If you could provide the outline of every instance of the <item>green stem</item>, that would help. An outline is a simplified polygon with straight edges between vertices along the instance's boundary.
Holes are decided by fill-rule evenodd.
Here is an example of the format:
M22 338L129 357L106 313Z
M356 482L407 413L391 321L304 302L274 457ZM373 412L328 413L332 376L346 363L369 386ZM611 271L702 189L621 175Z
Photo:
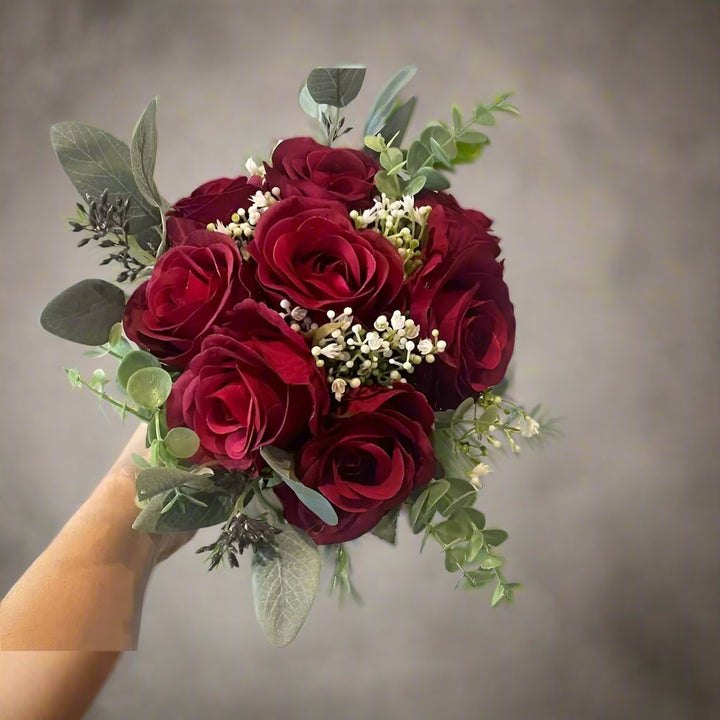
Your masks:
M136 416L137 417L147 423L149 419L146 415L135 409L117 401L109 396L105 393L94 388L82 378L78 378L78 380L82 385L88 389L99 398L106 401L118 409Z

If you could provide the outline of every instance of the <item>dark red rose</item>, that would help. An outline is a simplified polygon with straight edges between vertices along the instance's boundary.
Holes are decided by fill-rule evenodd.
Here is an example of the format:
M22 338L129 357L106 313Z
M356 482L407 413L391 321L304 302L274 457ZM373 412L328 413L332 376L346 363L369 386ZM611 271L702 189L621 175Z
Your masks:
M302 335L290 329L278 314L263 304L247 299L236 306L226 318L226 324L204 339L200 351L174 385L167 403L168 427L184 426L193 429L200 438L201 448L198 458L209 457L228 469L258 468L258 450L269 443L291 451L318 429L330 403L325 375L318 369Z
M492 222L485 214L473 209L463 209L451 194L444 192L424 192L416 196L415 202L416 206L429 206L433 208L442 208L443 212L431 211L428 224L430 233L434 235L443 234L452 247L452 252L457 252L466 246L481 243L487 245L488 250L495 258L500 254L499 239L490 232Z
M258 176L253 176L249 179L243 175L236 178L219 178L205 183L193 191L190 196L178 200L174 205L169 214L196 221L205 226L218 220L226 224L230 221L231 215L241 207L247 210L252 203L252 197L260 188L263 180Z
M416 487L424 485L434 476L436 460L429 438L434 418L432 411L423 395L407 385L397 384L393 388L363 387L353 391L343 404L341 416L333 418L321 433L307 442L300 450L295 465L295 471L300 481L325 496L335 508L339 519L337 526L326 525L313 513L285 486L277 486L275 490L282 502L286 519L309 534L316 544L340 543L354 539L372 529L387 511L400 505Z
M313 312L315 318L322 321L327 310L342 312L345 307L350 306L358 318L370 322L380 313L389 309L401 289L403 281L403 263L397 251L388 240L373 230L356 230L344 207L338 203L302 197L292 197L280 201L268 209L259 220L253 240L247 248L257 264L257 280L274 304L286 299Z
M378 163L367 153L353 149L333 148L320 144L308 137L288 139L278 144L272 154L271 167L267 167L267 183L269 187L279 186L283 198L296 195L342 202L349 209L370 207L372 197L376 192L374 185L374 175L380 169Z
M187 220L177 220L169 225L178 244L166 251L157 262L150 278L136 289L127 303L123 323L127 336L141 347L169 365L183 369L198 351L202 340L230 309L248 295L238 277L242 261L236 244L225 234L194 228Z
M423 254L423 265L409 277L410 315L426 336L434 329L439 330L439 337L447 343L445 352L438 354L434 365L424 363L416 368L412 383L426 394L432 406L437 410L453 408L469 396L476 396L485 389L500 382L504 376L513 351L515 334L515 318L507 287L503 279L503 264L496 259L499 251L497 239L488 233L484 222L473 214L466 223L454 208L447 209L443 204L436 204L429 217L429 239Z

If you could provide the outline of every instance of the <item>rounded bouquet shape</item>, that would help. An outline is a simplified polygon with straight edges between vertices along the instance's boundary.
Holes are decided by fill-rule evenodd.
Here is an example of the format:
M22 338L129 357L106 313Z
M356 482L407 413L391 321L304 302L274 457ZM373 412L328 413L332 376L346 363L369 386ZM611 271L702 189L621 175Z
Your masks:
M83 198L71 229L108 252L101 264L119 266L115 280L85 279L54 298L42 312L41 323L52 334L92 347L90 355L117 360L114 386L104 368L87 378L69 369L69 381L147 423L147 455L136 458L138 515L133 527L140 532L169 533L222 524L217 540L204 548L211 569L225 562L238 567L240 555L249 547L257 618L270 642L279 646L292 641L310 611L320 581L320 548L336 561L330 585L342 595L358 595L350 579L349 543L369 533L394 545L399 516L406 512L411 532L440 543L447 568L465 589L494 584L492 604L511 600L517 584L506 581L498 548L508 534L487 526L475 504L494 451L504 445L513 452L552 428L503 395L515 339L514 309L505 280L499 239L484 213L463 207L448 191L454 166L476 159L489 140L479 128L494 124L496 115L517 113L506 94L473 109L467 118L453 105L451 123L432 122L407 147L402 144L416 101L398 99L416 69L405 67L392 77L370 110L360 147L334 147L347 132L344 110L359 93L366 69L357 66L313 69L300 93L300 106L318 124L323 140L300 136L279 141L265 161L248 160L245 173L207 181L171 205L160 194L153 178L157 140L154 99L139 119L129 146L103 130L71 121L54 126L50 134L59 160Z

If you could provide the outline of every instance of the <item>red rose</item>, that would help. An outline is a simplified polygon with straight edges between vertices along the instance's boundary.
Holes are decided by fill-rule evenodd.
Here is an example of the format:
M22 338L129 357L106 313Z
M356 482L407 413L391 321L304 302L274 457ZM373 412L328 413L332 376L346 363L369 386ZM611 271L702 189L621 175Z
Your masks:
M476 396L485 389L500 382L504 376L513 351L515 332L515 318L507 287L503 279L503 264L496 259L499 252L498 240L488 233L489 224L472 212L468 218L462 218L463 211L437 204L431 212L429 220L429 239L423 254L424 264L409 278L410 314L426 336L434 329L439 329L439 337L447 343L445 352L438 354L435 363L417 366L412 383L426 394L435 410L453 408L469 396Z
M291 450L318 428L329 405L329 395L324 374L318 369L302 336L289 328L279 314L248 298L236 306L228 315L224 326L215 328L215 333L205 338L200 351L174 385L167 403L168 427L184 426L193 429L201 440L200 456L209 456L228 469L247 469L257 465L259 448L270 443Z
M282 502L286 520L307 532L316 544L340 543L354 539L372 529L387 511L400 505L416 487L422 486L432 478L436 467L436 460L429 438L434 418L432 411L423 395L407 385L397 384L392 388L362 387L352 392L343 404L340 417L334 418L321 434L310 440L301 448L294 466L300 482L324 495L335 507L339 520L336 526L326 525L284 486L278 486L274 489Z
M278 144L272 154L271 167L267 167L267 183L269 187L279 186L282 198L296 195L342 202L348 209L369 207L371 198L376 192L374 185L374 175L380 168L376 161L368 154L362 151L340 148L331 148L306 137L286 140Z
M223 315L248 294L240 283L239 273L242 262L240 254L234 242L225 234L196 229L186 220L169 221L169 228L177 244L162 255L155 266L150 279L138 287L128 301L123 321L125 331L129 338L170 366L183 368L198 351L202 340Z
M341 312L349 305L359 319L371 322L382 312L390 308L403 284L403 263L397 251L388 240L373 230L356 230L344 207L338 203L302 197L292 197L280 201L268 209L259 220L253 240L247 249L257 263L257 279L269 298L276 304L285 299L311 311L322 323L326 310Z
M205 226L218 220L224 223L230 222L231 215L241 207L247 210L252 203L252 196L260 189L262 182L259 176L254 176L249 179L243 175L236 178L219 178L205 183L193 191L189 197L182 198L175 203L169 214L196 221Z
M443 234L448 242L452 244L452 251L456 252L467 245L481 243L487 245L487 249L496 257L500 254L499 239L490 232L492 221L484 214L476 210L462 208L452 194L444 192L424 192L415 197L415 206L429 206L433 208L442 208L443 212L433 210L430 214L428 224L430 233L434 235Z

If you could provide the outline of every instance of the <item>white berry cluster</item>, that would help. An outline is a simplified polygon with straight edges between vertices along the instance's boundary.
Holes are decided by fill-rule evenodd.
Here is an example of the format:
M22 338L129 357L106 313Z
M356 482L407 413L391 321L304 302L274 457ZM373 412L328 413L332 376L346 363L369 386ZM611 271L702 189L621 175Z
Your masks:
M240 208L231 217L231 221L227 226L219 220L207 225L208 230L225 233L232 237L241 244L245 244L252 238L258 221L263 213L280 199L280 190L277 186L270 191L263 192L259 190L252 197L253 203L247 210Z
M428 217L432 208L429 206L415 207L413 196L408 195L399 200L392 201L384 192L380 197L376 197L372 207L360 213L354 209L349 214L357 229L371 228L382 234L395 246L403 260L406 275L409 275L418 263L418 256L421 251Z
M438 339L439 333L436 329L432 331L431 338L418 339L420 330L413 320L403 315L397 309L390 318L382 315L375 320L372 330L366 330L360 323L354 323L351 308L345 308L343 314L337 315L332 311L327 312L329 323L314 330L315 343L310 350L318 367L324 367L335 398L339 401L347 390L365 384L391 385L394 381L407 382L407 378L402 376L412 374L416 366L424 362L431 363L435 362L435 355L444 351L446 347L445 341Z

